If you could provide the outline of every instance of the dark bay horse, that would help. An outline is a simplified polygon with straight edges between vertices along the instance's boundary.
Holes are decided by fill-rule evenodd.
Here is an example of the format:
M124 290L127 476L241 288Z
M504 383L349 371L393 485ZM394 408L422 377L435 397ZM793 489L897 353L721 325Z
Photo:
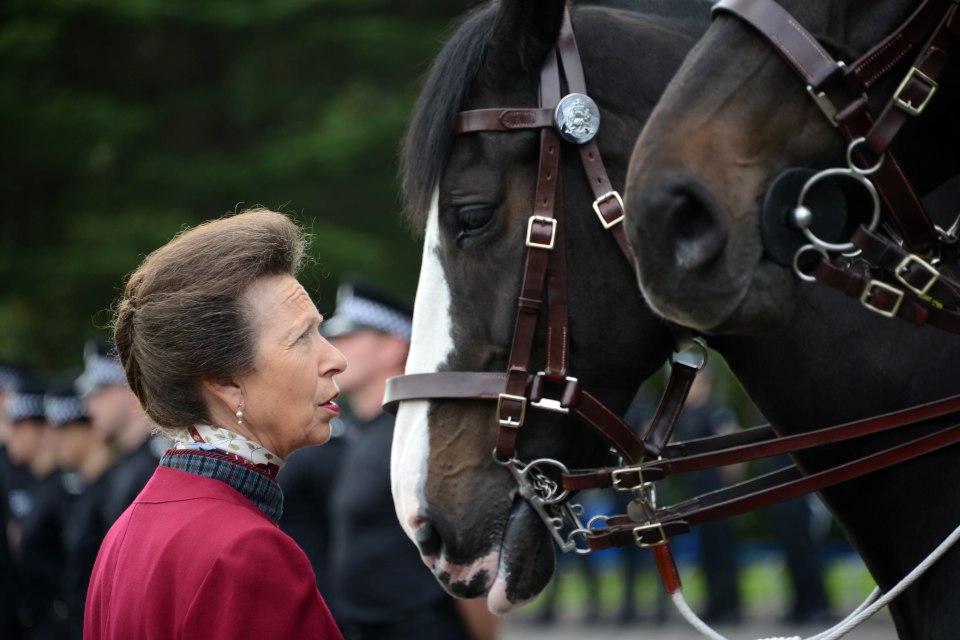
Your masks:
M791 268L771 259L763 245L760 218L766 192L777 176L790 167L824 168L843 166L846 145L838 131L829 124L792 69L757 31L735 16L720 13L679 70L638 140L627 182L627 230L638 259L641 287L650 305L667 318L711 334L709 344L721 353L761 411L782 434L795 433L890 411L960 393L959 339L953 334L881 317L854 300L815 283L799 282ZM954 494L960 480L960 451L953 447L823 492L826 502L883 590L892 587L960 523L960 502ZM924 115L909 122L892 146L905 172L922 196L960 173L960 131L957 121L960 69L955 62L939 78L940 89ZM851 62L895 29L918 5L917 1L782 0L781 4L835 57ZM957 637L960 619L960 550L954 548L890 606L902 638L944 639ZM837 446L826 454L797 456L802 468L814 472L859 450L880 448L878 441L856 446ZM889 98L907 69L876 85L876 96ZM890 434L881 439L885 445L905 437Z
M511 347L524 262L524 237L534 198L540 135L536 130L453 134L456 114L465 109L536 106L540 69L559 36L564 2L507 1L482 7L467 16L435 60L414 112L401 157L406 206L413 225L424 233L424 249L407 374L442 371L504 372ZM546 527L518 492L517 481L491 457L497 437L497 419L492 405L481 401L403 401L396 422L391 474L398 517L438 580L454 595L470 598L487 595L489 609L501 614L539 594L553 574L555 551ZM632 268L591 208L594 197L575 147L565 144L561 151L562 198L567 227L570 369L583 386L615 412L624 413L642 381L658 369L674 347L666 326L645 307ZM596 6L573 6L571 12L589 96L599 105L601 121L597 143L613 187L621 186L634 140L673 72L706 24L706 4L671 2L638 2L638 11ZM518 457L527 460L548 455L573 467L603 464L610 446L567 415L531 410L517 440ZM531 360L543 364L545 336L540 327Z

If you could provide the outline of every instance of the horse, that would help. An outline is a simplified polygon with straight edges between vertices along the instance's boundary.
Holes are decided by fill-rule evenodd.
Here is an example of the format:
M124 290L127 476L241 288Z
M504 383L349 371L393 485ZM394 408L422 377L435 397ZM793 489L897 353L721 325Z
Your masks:
M818 171L844 165L845 143L783 57L744 20L721 10L671 82L637 140L628 173L625 203L627 232L636 255L641 289L652 308L666 318L702 331L764 415L781 435L795 434L932 401L957 393L960 373L955 361L960 341L953 334L880 316L860 301L795 276L794 264L775 259L763 238L764 205L780 175L793 166ZM960 502L947 497L959 481L958 448L954 446L822 492L822 497L882 589L889 590L960 523ZM913 0L850 1L780 0L779 5L816 38L822 50L850 63L899 26L921 3ZM934 194L960 172L960 154L937 154L938 145L960 140L955 117L960 80L957 65L947 66L938 80L940 88L923 115L908 123L892 147L919 195ZM889 605L901 638L954 638L960 621L960 550L952 549ZM906 435L888 434L858 445L835 445L829 452L797 454L798 464L809 473L855 454L901 441ZM896 84L909 70L901 65L891 79L879 81L871 98L875 114L878 99L897 93Z
M507 368L524 270L525 231L529 242L531 205L538 180L539 134L534 130L453 133L458 112L471 109L537 106L540 73L562 30L564 1L502 0L470 12L436 56L414 109L401 154L401 172L407 215L414 229L424 234L422 267L415 301L412 342L405 373L412 375L439 371L504 372ZM451 594L463 598L486 597L489 610L502 614L539 594L553 575L556 554L548 528L523 497L511 472L491 456L498 439L497 419L489 403L466 400L425 399L400 402L394 434L390 477L398 518L434 575ZM666 324L649 312L639 293L633 268L590 208L595 198L573 145L566 145L560 163L568 271L568 356L572 373L613 413L623 414L643 381L660 368L675 346ZM589 95L599 107L600 127L595 140L614 190L622 184L633 143L666 84L706 24L707 4L646 1L633 8L575 4L570 10ZM517 457L526 460L548 456L573 467L602 464L611 445L564 413L530 410L517 439ZM538 324L530 361L541 368L547 359L545 322Z

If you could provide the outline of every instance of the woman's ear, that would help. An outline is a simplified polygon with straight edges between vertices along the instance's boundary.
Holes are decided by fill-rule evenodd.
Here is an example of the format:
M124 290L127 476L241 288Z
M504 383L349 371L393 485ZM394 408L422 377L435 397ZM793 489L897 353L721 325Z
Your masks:
M203 378L201 382L202 394L208 405L208 409L213 413L216 404L222 404L232 412L236 412L243 402L243 396L242 389L236 381L232 380L217 380L209 378Z

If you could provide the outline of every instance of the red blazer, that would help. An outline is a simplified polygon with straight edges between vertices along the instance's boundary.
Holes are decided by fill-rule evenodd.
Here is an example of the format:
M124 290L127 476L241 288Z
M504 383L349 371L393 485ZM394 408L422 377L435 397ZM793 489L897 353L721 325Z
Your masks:
M338 639L342 637L316 587L314 573L304 552L254 505L224 482L160 466L139 496L110 529L100 549L92 575L85 607L84 640L142 640L268 638Z

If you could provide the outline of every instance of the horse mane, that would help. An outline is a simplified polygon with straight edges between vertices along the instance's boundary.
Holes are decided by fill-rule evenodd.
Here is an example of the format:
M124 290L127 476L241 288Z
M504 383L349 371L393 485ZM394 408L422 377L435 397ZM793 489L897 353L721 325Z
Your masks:
M415 105L400 153L400 177L405 215L412 228L419 232L424 228L432 197L446 164L453 139L453 125L456 114L461 110L483 65L497 9L497 2L492 2L470 11L456 27L430 67ZM675 27L686 33L699 32L712 4L711 0L691 0L684 2L673 0L581 0L574 5L623 10L675 23Z

